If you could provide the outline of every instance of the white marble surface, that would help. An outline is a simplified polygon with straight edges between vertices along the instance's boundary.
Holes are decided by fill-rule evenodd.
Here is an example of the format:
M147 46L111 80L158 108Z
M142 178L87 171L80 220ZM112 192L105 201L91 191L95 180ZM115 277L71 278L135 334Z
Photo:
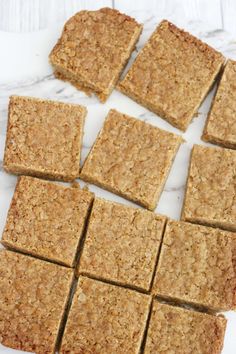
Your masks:
M104 5L113 5L144 23L144 31L138 46L140 48L162 18L167 18L201 38L222 52L228 57L236 59L236 40L234 35L236 12L235 2L215 0L206 2L198 1L163 0L146 2L142 0L130 1L123 0L115 1L96 1L96 5L91 1L77 1L71 0L71 7L67 8L65 4L63 10L53 16L53 11L51 11L51 21L47 21L43 13L36 16L38 31L33 23L24 26L20 23L14 27L0 10L0 46L1 50L0 61L0 234L4 226L7 210L12 197L17 177L6 174L2 168L6 130L8 97L12 94L26 95L41 97L86 105L88 109L88 115L86 121L82 155L84 159L94 141L107 113L110 108L115 108L161 128L181 134L180 132L163 120L115 90L105 105L100 104L96 98L89 98L70 85L54 79L51 68L48 63L48 54L60 33L64 18L70 16L72 12L82 8L100 7ZM179 150L155 212L163 213L174 219L179 219L182 205L190 151L194 143L204 144L200 138L213 94L213 90L200 108L198 117L194 118L187 131L183 136L186 141ZM236 313L227 313L228 323L223 354L236 354ZM90 189L100 196L127 204L132 203L91 185ZM0 346L0 353L10 354L16 351ZM9 13L10 9L5 0L0 0L0 9L3 9L3 1ZM25 31L30 28L33 32ZM24 7L24 13L28 13ZM225 16L222 16L223 8Z

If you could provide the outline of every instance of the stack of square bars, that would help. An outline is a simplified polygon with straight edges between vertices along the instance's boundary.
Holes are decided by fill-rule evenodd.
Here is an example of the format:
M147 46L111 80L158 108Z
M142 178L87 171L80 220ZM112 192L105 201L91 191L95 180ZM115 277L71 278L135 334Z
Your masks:
M5 171L20 175L8 214L1 242L7 249L0 250L0 342L12 348L41 353L96 353L109 354L130 353L218 354L222 351L226 321L225 317L216 313L236 309L236 150L195 145L192 152L181 221L174 221L152 212L156 206L177 151L182 141L181 137L111 109L80 172L81 147L86 108L76 105L26 97L11 96L9 106L9 114L4 163ZM222 55L190 35L180 30L167 21L163 21L143 49L119 87L127 94L182 129L186 128L212 84L224 61ZM135 31L131 25L134 20L113 10L103 9L96 12L83 11L71 19L65 26L62 37L51 54L51 61L58 59L56 66L57 74L88 91L94 92L104 101L114 86L132 50L141 30L135 21ZM229 129L232 110L235 114L235 105L236 87L231 75L236 75L235 63L229 61L224 71L204 132L205 139L230 147L235 147L235 124ZM98 198L87 189L82 189L76 184L66 186L50 182L43 179L73 181L78 177L120 195L150 210L135 208ZM106 55L109 65L100 71L92 66L103 61L84 59L81 48L85 45L90 48L92 57ZM113 61L117 53L117 67L110 71L105 84L96 87L92 84L94 76L106 74L106 69ZM111 42L118 32L120 37L123 30L130 38L123 50L124 36L119 47ZM77 48L72 40L74 35L87 37L82 41L76 40L82 56L77 61ZM82 80L76 66L77 62L83 70ZM111 33L105 31L111 20ZM84 65L91 68L92 78Z

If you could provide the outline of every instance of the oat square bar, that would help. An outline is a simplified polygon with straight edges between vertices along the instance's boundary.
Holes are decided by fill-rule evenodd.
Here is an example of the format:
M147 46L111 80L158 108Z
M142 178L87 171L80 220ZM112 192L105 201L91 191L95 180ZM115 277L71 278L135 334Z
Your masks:
M149 291L155 268L159 249L165 224L166 218L148 211L134 208L101 199L96 198L94 202L90 218L79 266L79 273L100 279L103 279L116 282L119 284Z
M189 172L182 214L182 219L186 221L222 228L227 230L236 231L236 151L227 149L201 146L196 144L193 148L190 164Z
M6 225L2 237L2 244L10 248L42 258L58 262L71 267L75 265L77 253L93 198L93 194L89 192L75 188L67 187L31 177L23 176L19 178L7 217Z
M224 337L227 320L222 316L216 316L204 313L192 311L182 308L172 306L154 301L153 305L144 354L165 354L169 353L178 354L220 354L223 348Z
M14 96L10 96L7 135L4 160L4 167L6 171L11 173L31 175L39 177L69 181L73 180L79 176L81 150L84 121L87 112L85 108L78 105L28 97Z
M0 249L0 341L3 345L11 348L29 352L35 352L41 354L51 354L55 353L57 339L67 303L73 278L73 273L71 269L40 260L13 252Z
M186 303L194 305L200 308L206 308L215 311L224 311L236 309L236 234L234 233L214 228L182 222L174 221L168 221L163 240L159 261L153 285L153 293L166 299L173 300L180 303Z
M224 62L224 57L218 52L190 34L185 32L166 20L163 20L154 32L138 56L123 80L118 85L119 90L128 96L163 118L173 125L182 130L185 131L212 85Z
M108 284L81 276L78 285L72 304L59 353L63 354L70 353L98 353L109 354L113 353L120 354L126 353L135 354L139 353L149 312L151 297L128 289Z
M204 130L203 135L203 140L230 148L236 148L236 61L228 60L225 67L210 111L208 117Z
M83 11L79 12L68 21L65 25L60 39L50 54L50 61L54 68L58 77L69 81L77 87L89 93L94 92L103 103L112 91L133 50L142 30L142 25L138 24L134 19L113 9L107 8L103 8L97 11Z
M83 166L80 177L85 180L133 201L151 210L155 208L172 164L173 160L182 141L181 137L163 130L139 120L114 110L110 110L103 127Z

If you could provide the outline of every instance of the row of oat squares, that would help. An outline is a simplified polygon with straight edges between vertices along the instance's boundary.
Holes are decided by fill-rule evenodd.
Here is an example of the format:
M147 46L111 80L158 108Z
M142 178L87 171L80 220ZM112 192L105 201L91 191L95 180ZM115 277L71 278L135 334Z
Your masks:
M204 140L228 147L236 148L236 124L235 119L236 103L236 61L228 60L226 64L223 55L192 35L180 29L165 19L161 22L137 56L124 78L117 82L137 42L142 31L142 25L132 18L115 10L106 8L95 11L80 11L65 24L61 37L50 54L50 61L54 68L56 77L70 82L78 88L90 93L94 92L102 102L106 100L115 87L120 91L166 120L173 125L185 131L217 77L221 75L221 80L208 117L203 136Z
M74 186L64 186L28 176L21 176L18 181L8 215L1 242L10 250L0 250L0 337L2 344L18 349L40 353L54 353L56 347L60 346L60 353L139 353L140 349L145 353L188 353L219 354L222 349L226 324L226 318L215 313L222 311L235 310L236 304L236 233L180 221L165 220L167 218L149 211L119 204L94 197L93 193ZM73 295L72 307L68 303ZM77 286L75 278L79 279Z
M63 103L18 96L10 97L8 125L4 161L5 170L14 174L29 175L57 180L72 181L78 177L140 204L150 210L155 209L177 151L182 141L180 136L166 131L142 121L113 110L109 111L104 124L80 171L80 163L83 129L87 109L79 105ZM235 182L236 151L224 148L195 145L192 151L188 180L182 217L184 220L218 227L232 231L236 231Z

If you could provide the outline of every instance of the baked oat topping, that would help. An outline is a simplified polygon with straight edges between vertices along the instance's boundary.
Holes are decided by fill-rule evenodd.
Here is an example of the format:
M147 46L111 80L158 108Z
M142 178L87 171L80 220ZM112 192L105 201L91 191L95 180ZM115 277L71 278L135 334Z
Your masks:
M112 91L133 50L142 30L142 25L138 24L134 19L114 9L107 8L103 8L97 11L82 11L73 16L65 25L60 39L50 54L50 61L55 69L56 73L58 77L69 81L78 88L90 94L94 91L103 103Z
M149 291L153 276L166 219L165 217L148 211L131 207L97 198L95 198L86 234L86 237L78 269L79 273L93 277L115 282L122 285Z
M144 353L147 354L198 354L220 354L222 350L226 325L226 319L222 316L215 316L168 305L154 301L150 322L147 335L147 339Z
M187 303L198 307L215 311L226 311L236 309L236 233L229 232L214 228L177 221L168 221L163 239L161 251L152 291L156 295L181 303Z
M59 102L29 97L15 96L10 96L7 135L4 159L4 167L6 171L11 173L31 175L39 177L69 181L73 180L79 176L81 150L84 121L87 111L85 107L78 105Z
M67 304L69 293L73 278L73 273L71 269L40 260L13 252L4 250L0 250L0 343L11 348L41 354L54 354L58 334L65 308Z
M226 149L196 145L193 147L189 170L189 174L186 188L185 199L182 214L182 219L186 221L222 228L227 230L236 231L236 151Z
M5 246L42 258L57 262L71 267L75 266L76 258L80 242L83 235L86 222L93 200L93 194L76 188L67 187L35 178L22 176L18 181L8 214L6 224L1 241Z
M150 307L151 297L137 292L91 279L80 276L78 286L73 301L66 326L60 350L60 354L75 353L97 353L110 354L112 353L121 354L125 353L134 354L139 354L142 340Z
M163 20L154 32L139 54L125 77L118 85L119 90L166 120L173 125L182 130L185 131L212 85L224 62L223 55L190 34L180 29L166 20Z
M156 206L175 156L182 141L182 137L160 129L156 127L112 109L109 112L102 129L82 168L80 176L84 180L97 185L112 192L131 200L153 211Z
M213 100L211 109L209 113L206 125L204 129L203 135L203 139L212 143L226 147L231 148L236 148L236 61L228 60L225 67L214 99Z

